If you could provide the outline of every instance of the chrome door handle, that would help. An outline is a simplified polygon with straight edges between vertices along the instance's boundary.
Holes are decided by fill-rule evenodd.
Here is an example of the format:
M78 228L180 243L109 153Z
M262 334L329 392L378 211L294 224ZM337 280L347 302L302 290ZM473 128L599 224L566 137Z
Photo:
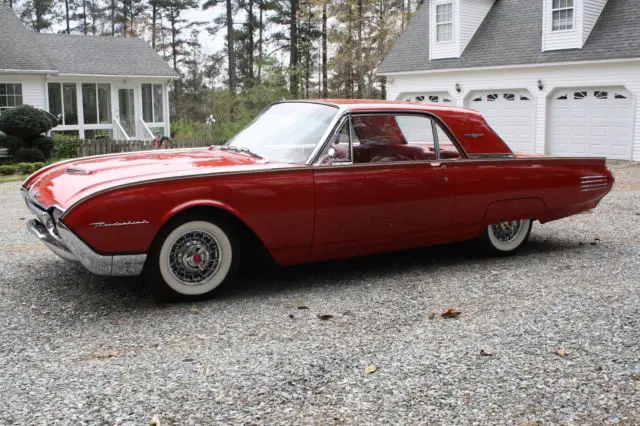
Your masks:
M438 168L445 169L447 168L446 164L442 164L441 162L433 162L429 164L434 168Z

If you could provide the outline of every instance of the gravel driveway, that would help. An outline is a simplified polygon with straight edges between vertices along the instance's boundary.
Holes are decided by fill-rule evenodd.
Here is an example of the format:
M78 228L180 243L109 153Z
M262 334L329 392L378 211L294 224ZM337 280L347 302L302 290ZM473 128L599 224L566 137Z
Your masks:
M155 415L161 424L522 424L640 424L640 164L616 166L617 187L594 212L544 225L535 224L530 244L516 256L502 259L469 258L458 245L280 270L266 277L244 279L235 291L221 299L191 304L157 306L135 279L102 278L59 260L25 231L28 213L20 198L17 183L0 185L0 424L147 424ZM461 311L460 317L445 320L439 314L450 307ZM317 315L333 315L324 321Z

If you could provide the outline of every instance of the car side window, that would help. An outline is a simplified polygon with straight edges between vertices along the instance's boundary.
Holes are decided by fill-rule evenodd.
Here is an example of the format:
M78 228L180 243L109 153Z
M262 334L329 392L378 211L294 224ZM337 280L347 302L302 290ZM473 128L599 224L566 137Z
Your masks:
M454 143L439 123L434 122L434 126L435 126L440 154L440 159L455 159L462 158L458 149Z
M346 163L351 163L352 159L351 158L351 128L349 119L346 119L332 136L330 141L324 149L317 164L324 165Z
M436 159L434 125L432 119L423 115L397 114L370 114L352 116L353 130L353 135L358 137L359 143L353 145L353 163L391 162L404 161L427 161Z

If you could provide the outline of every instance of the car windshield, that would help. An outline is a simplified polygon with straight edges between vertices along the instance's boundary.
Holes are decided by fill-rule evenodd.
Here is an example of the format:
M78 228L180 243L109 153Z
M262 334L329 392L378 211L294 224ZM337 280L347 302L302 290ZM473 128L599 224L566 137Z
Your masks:
M234 149L258 156L270 161L292 163L304 163L312 153L334 117L338 113L338 109L329 105L299 102L273 104L225 145L223 149Z

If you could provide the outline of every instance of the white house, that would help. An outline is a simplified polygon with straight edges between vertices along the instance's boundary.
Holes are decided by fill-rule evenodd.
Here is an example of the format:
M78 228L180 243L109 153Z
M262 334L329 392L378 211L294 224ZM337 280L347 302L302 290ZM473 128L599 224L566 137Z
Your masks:
M609 158L640 161L640 4L638 0L426 0L382 64L378 74L388 76L388 99L444 103L477 109L485 115L491 125L515 151L560 156L605 156Z
M150 139L159 134L170 135L168 84L177 76L173 70L144 40L137 38L104 37L35 33L26 29L8 6L0 3L0 111L20 105L27 104L46 110L59 117L61 123L51 133L64 133L86 138L108 135L118 140L135 139Z

